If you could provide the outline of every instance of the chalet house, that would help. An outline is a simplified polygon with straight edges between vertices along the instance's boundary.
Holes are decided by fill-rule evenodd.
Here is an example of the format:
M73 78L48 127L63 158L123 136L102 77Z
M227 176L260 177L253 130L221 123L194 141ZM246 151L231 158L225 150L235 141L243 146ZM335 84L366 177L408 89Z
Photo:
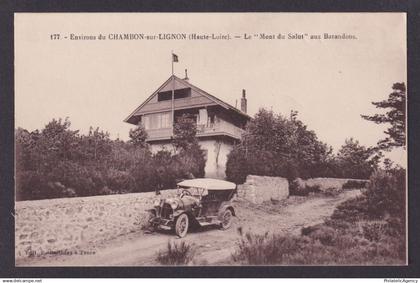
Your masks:
M152 94L123 121L134 125L143 124L148 134L147 142L151 145L151 150L155 152L164 148L171 149L171 140L173 132L173 125L172 121L184 114L191 114L194 118L197 124L197 136L199 143L205 154L206 162L205 171L206 177L221 178L225 178L225 173L227 156L235 143L239 141L246 125L250 118L246 113L247 109L247 103L245 90L243 90L241 101L241 110L234 107L190 83L188 77L181 79L176 76L172 75ZM172 100L172 92L174 96Z

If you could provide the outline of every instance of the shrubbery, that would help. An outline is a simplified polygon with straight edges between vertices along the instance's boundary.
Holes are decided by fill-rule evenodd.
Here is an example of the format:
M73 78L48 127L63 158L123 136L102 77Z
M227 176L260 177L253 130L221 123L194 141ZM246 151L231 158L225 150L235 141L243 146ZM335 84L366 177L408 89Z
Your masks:
M69 129L70 125L69 120L52 120L40 131L29 132L20 128L15 131L16 151L16 200L23 200L96 195L135 192L142 192L174 188L177 181L188 178L204 176L205 159L198 143L186 144L190 147L187 151L180 147L176 152L162 151L152 154L145 142L146 135L141 127L130 132L131 139L128 143L120 140L111 140L108 134L98 129L91 128L88 135L82 135Z
M291 182L289 182L289 191L290 195L305 196L309 195L311 193L316 193L320 192L320 187L317 185L315 185L311 186L306 184L299 178L297 178Z
M289 260L290 256L299 249L302 243L298 237L286 237L268 233L262 234L257 234L247 233L243 234L240 240L239 239L237 250L232 255L233 261L252 265L262 265L283 263Z
M355 221L361 219L380 219L394 217L401 219L405 219L406 208L405 207L405 196L406 192L405 179L406 170L397 168L390 171L379 170L374 172L361 196L347 201L339 205L337 209L332 216L332 218L339 219L344 219L348 221Z
M305 264L316 265L366 265L401 264L405 263L406 252L405 225L405 181L405 170L397 168L386 172L377 172L372 175L366 191L361 195L343 203L338 206L331 217L321 224L302 228L300 236L270 234L266 233L261 235L248 233L244 235L240 232L242 236L232 257L235 262L246 264L259 264L263 265L272 264L297 265Z
M194 254L194 250L192 246L183 241L181 241L178 245L175 241L174 243L168 242L166 250L159 251L157 255L157 260L160 264L165 265L187 265L193 260Z
M365 188L367 186L368 182L369 181L361 180L348 180L347 182L343 184L342 188L345 189L358 189Z
M335 156L332 152L332 148L320 141L314 132L307 129L303 122L297 119L297 112L292 112L290 118L286 118L281 115L277 115L270 111L261 109L247 125L240 143L236 144L228 156L226 168L227 179L237 183L243 183L248 174L270 176L278 176L287 178L290 182L297 178L329 177L366 179L378 167L378 163L381 156L374 148L368 148L360 145L358 141L348 138Z
M401 218L405 218L406 208L405 210L406 196L406 177L405 170L401 169L397 169L391 172L381 171L375 172L371 177L366 190L364 194L367 200L368 214L380 218L388 215Z
M404 263L404 245L398 239L387 236L381 237L379 241L372 241L356 233L355 230L341 233L330 227L323 225L307 235L298 236L270 234L266 233L261 235L248 233L240 239L237 249L232 255L233 261L243 264L256 265L333 265L396 264L400 264Z

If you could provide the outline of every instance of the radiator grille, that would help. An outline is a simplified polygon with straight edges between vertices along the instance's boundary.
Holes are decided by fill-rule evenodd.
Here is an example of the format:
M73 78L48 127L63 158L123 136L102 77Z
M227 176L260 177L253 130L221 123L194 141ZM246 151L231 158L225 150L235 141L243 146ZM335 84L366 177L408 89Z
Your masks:
M161 209L161 216L162 218L169 219L170 217L171 214L172 216L173 211L170 205L166 203L164 203Z

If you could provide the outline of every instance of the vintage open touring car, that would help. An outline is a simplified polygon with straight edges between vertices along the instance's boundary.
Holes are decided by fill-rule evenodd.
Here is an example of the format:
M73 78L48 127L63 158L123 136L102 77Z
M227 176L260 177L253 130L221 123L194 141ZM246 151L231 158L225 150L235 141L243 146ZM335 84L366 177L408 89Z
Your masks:
M231 200L237 190L236 184L226 181L207 178L197 178L183 181L177 184L178 193L176 197L170 198L157 198L154 203L154 208L149 210L150 214L149 222L155 229L174 230L176 235L183 237L187 234L188 228L193 225L205 226L212 225L218 225L223 229L228 229L231 225L233 216L235 216L235 212Z

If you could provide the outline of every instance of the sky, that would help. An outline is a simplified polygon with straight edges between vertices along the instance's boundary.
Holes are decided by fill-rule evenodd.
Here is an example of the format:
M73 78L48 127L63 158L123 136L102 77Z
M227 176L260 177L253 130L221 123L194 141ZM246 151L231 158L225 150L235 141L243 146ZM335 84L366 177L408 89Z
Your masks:
M380 113L370 102L387 99L394 82L406 82L407 75L406 56L406 19L403 13L211 13L76 13L20 13L15 15L15 126L30 130L41 129L52 119L69 117L73 128L87 134L90 125L110 132L112 138L128 139L128 132L133 126L122 121L171 75L171 50L178 55L179 62L174 65L176 75L182 78L186 68L191 83L233 105L240 100L242 89L247 89L248 112L252 117L261 107L288 116L291 110L297 110L299 118L324 141L337 151L348 137L353 137L365 146L373 146L383 137L386 127L362 119L359 115ZM125 33L157 35L170 33L230 35L231 40L110 40L108 35ZM353 40L286 39L295 34L349 34L358 38ZM284 34L285 39L274 40L253 38L249 40L242 39L244 34ZM406 151L395 150L386 155L399 164L406 165ZM69 40L71 34L79 36L104 35L107 40ZM51 34L61 35L60 40L51 40Z

